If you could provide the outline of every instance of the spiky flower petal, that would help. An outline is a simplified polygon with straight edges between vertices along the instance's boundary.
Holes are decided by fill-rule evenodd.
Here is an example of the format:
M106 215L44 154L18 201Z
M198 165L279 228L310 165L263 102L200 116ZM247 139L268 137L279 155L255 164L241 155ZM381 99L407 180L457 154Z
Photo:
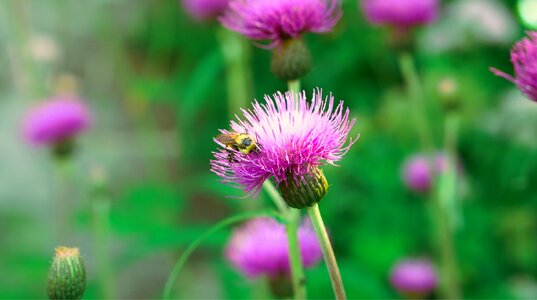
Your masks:
M524 38L515 44L515 45L511 51L511 60L514 66L514 70L515 74L514 77L491 67L491 71L495 74L504 78L516 84L520 90L532 100L537 102L537 32L533 31L527 32L528 38Z
M334 165L337 161L341 160L355 140L347 141L348 135L356 120L349 120L349 109L344 108L342 100L336 104L332 95L323 98L321 90L313 92L311 103L307 101L305 91L298 95L288 92L284 94L278 92L271 97L265 95L265 103L254 102L251 109L242 110L243 116L231 122L231 131L221 130L222 134L241 133L247 133L255 139L258 149L248 154L241 153L229 148L215 140L222 148L218 151L213 153L215 158L211 162L211 170L222 178L222 182L241 188L246 192L256 194L267 179L273 178L278 185L289 180L293 180L297 183L304 181L306 175L310 175L320 167L326 163ZM234 158L230 160L230 152Z
M266 40L270 42L270 46L275 46L287 39L298 39L304 33L308 32L321 33L330 31L341 17L341 12L337 0L232 0L229 5L229 9L220 19L223 26L229 29L240 33L254 40Z

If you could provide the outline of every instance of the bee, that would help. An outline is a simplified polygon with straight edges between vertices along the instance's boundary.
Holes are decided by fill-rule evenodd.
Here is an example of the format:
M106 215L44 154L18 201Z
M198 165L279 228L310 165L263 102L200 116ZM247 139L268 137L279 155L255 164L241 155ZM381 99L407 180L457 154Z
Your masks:
M235 152L231 150L235 150L243 154L249 154L252 152L258 152L258 147L256 141L254 137L246 133L237 133L233 132L228 134L219 134L216 138L216 140L225 145L229 153L228 160L231 162L236 161L234 156Z

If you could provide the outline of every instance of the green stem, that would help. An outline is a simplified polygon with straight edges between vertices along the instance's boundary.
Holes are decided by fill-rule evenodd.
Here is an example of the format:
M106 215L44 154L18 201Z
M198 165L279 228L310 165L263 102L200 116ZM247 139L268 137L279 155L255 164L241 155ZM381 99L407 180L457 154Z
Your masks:
M276 206L283 216L284 216L288 213L289 208L270 180L266 180L263 185L263 188L267 193Z
M297 94L300 93L300 89L301 83L300 85L300 80L293 80L288 82L288 87L289 91L292 91Z
M447 176L443 175L437 180L433 180L432 192L430 194L432 208L433 218L436 223L436 234L442 267L443 279L442 290L444 298L453 299L460 299L460 290L458 280L458 270L452 228L450 225L450 215L446 205L444 205L446 201L453 201L455 191L454 187L451 183L451 179L457 174L451 175L448 170ZM434 145L427 118L426 108L423 90L412 57L409 53L403 53L400 57L399 63L406 84L408 88L409 97L413 104L415 124L420 140L422 150L428 158L429 170L435 170ZM451 133L446 135L446 139L453 140L454 138Z
M258 212L256 213L246 213L234 216L228 218L223 220L216 224L190 244L185 250L176 263L173 268L166 282L165 287L163 294L163 299L171 299L172 289L173 291L173 286L177 278L184 266L190 256L203 241L216 232L226 227L239 222L256 217L271 216L276 215L272 212Z
M313 226L319 240L321 247L323 255L330 277L336 300L337 299L346 299L346 295L341 276L337 263L336 258L327 233L319 208L317 203L307 209Z
M240 35L234 32L224 29L219 32L219 39L226 68L226 74L228 101L228 113L230 117L232 117L248 104L251 94L251 76L249 68L250 54L250 43Z
M458 128L458 119L456 115L448 114L445 125L445 148L448 166L442 173L438 181L438 185L435 197L438 200L434 202L435 219L437 220L437 228L438 242L440 247L442 263L443 278L445 278L443 287L446 298L455 299L459 299L462 297L459 283L459 273L453 237L453 231L458 222L457 209L457 169L456 144Z
M415 124L417 130L421 145L424 151L430 153L434 150L434 145L431 133L429 129L425 108L425 101L422 88L417 71L414 64L412 57L409 53L403 53L400 57L399 62L403 77L408 88L409 97L412 102Z
M57 238L56 242L60 245L67 245L73 243L73 224L74 226L73 213L74 204L77 200L76 198L75 183L73 179L72 160L69 158L60 158L54 157L55 168L57 173L55 181L58 188L56 195L54 197L54 215Z
M300 211L295 209L289 208L270 180L266 180L263 185L263 187L280 211L281 215L285 220L286 231L287 235L289 254L289 258L291 270L291 277L295 299L306 299L305 277L301 257L298 238L298 229L300 221Z
M97 268L97 275L101 292L101 297L104 299L114 299L112 268L109 253L110 249L109 244L110 220L110 200L107 194L98 190L92 203L93 213L93 226L94 246Z
M302 261L299 245L298 235L298 231L300 220L300 210L289 208L287 215L286 229L288 244L290 265L291 269L291 277L295 299L299 300L307 298L307 294L305 280L306 282Z

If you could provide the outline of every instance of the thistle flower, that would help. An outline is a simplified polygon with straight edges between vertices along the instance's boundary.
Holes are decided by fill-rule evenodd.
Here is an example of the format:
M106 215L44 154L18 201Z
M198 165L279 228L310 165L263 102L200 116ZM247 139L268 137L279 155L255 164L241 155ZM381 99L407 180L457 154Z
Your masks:
M286 81L297 79L307 74L311 69L311 56L309 50L300 37L307 32L320 33L329 32L339 20L342 14L337 0L231 0L228 11L219 19L224 27L242 34L253 40L269 41L267 48L274 48L271 70L279 78Z
M289 276L290 272L290 265L288 251L288 246L285 226L270 218L257 218L246 223L234 232L229 242L225 251L226 257L231 264L247 277L252 279L265 275L271 278L277 278ZM298 230L299 247L302 261L304 267L311 267L322 259L322 250L310 222L304 220Z
M300 38L302 34L308 32L321 33L330 31L341 17L341 11L336 0L230 0L229 9L220 19L223 26L229 29L240 33L254 40L266 40L270 41L269 47L275 46L288 39L296 39Z
M448 160L445 154L437 154L434 159L433 170L430 170L428 158L424 155L416 155L408 159L403 166L403 181L408 188L416 192L426 192L430 189L434 176L446 170L448 166Z
M226 9L227 9L229 0L183 0L182 5L186 12L194 18L198 20L207 20L216 18L223 14Z
M439 0L361 0L361 6L366 18L370 23L378 25L389 25L397 28L406 29L418 25L431 23L437 19L439 8Z
M490 68L494 74L502 77L516 84L521 91L530 99L537 102L537 32L533 31L530 31L526 33L530 38L524 38L515 44L515 45L511 51L511 60L514 66L515 75L514 77L494 68Z
M344 108L342 100L336 105L332 95L323 99L321 90L317 90L313 95L311 103L307 102L305 92L296 95L291 92L274 94L273 98L265 96L265 105L255 101L251 109L243 110L243 119L238 118L231 122L231 131L221 130L222 134L246 133L251 136L257 145L256 151L246 154L231 148L215 140L222 148L217 152L213 152L215 158L211 162L211 170L222 178L222 182L241 188L247 193L256 195L266 180L272 178L278 185L286 202L292 207L303 208L312 205L321 200L328 188L326 180L320 168L325 163L333 165L341 159L355 141L351 139L350 143L345 145L350 130L355 123L355 119L349 120L349 110Z
M85 104L81 100L74 96L66 95L57 96L37 106L29 111L24 122L24 136L31 144L38 145L46 145L59 146L71 140L72 138L88 129L91 125L92 119L91 113Z
M48 293L49 299L81 299L85 291L86 277L84 263L77 248L58 247L55 251L55 255L49 272L48 281Z
M437 287L438 277L436 269L430 261L425 259L415 259L411 258L399 261L393 268L390 275L390 282L394 288L403 294L410 296L412 298L419 298L427 295Z

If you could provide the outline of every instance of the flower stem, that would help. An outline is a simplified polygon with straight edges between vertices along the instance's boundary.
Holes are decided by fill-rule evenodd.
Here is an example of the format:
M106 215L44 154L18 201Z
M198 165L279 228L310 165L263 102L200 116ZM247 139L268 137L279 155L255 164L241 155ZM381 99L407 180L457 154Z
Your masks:
M94 171L94 183L92 195L93 233L93 242L96 265L96 271L98 279L101 296L104 299L115 299L114 285L115 287L112 267L112 263L110 259L110 211L111 201L104 175L101 170Z
M307 209L313 226L319 240L323 254L324 260L327 266L334 291L335 297L337 299L346 299L346 295L341 276L337 263L326 229L317 203Z
M250 44L241 35L223 28L218 35L226 68L226 74L228 101L228 115L232 117L248 104L248 99L250 99L251 90L251 76L249 67L250 53Z
M214 233L226 227L239 222L256 217L269 216L275 215L271 212L257 212L255 213L245 213L233 216L225 219L221 221L213 226L202 235L200 236L190 244L179 258L173 268L166 282L165 287L163 294L163 299L171 299L172 290L175 282L182 269L190 256L203 241Z
M305 286L306 281L302 261L298 237L298 230L300 219L300 211L289 207L287 215L286 230L288 242L289 256L291 271L291 276L295 299L307 299L306 284Z
M280 211L282 216L285 220L286 231L287 235L289 254L289 258L291 270L291 277L294 295L295 299L306 299L305 275L304 274L300 252L298 237L298 230L300 218L300 211L295 209L289 208L270 180L266 180L263 185L263 187Z
M455 196L455 187L450 182L452 177L449 172L433 182L433 188L430 194L432 209L433 219L436 223L436 235L442 267L443 279L442 290L444 298L453 299L460 299L461 295L458 280L458 270L452 228L450 225L450 214L446 205L446 201L453 201ZM401 54L399 62L403 77L407 86L410 99L413 103L415 124L420 140L422 150L430 160L428 162L430 170L434 170L434 144L427 119L423 90L412 57L409 53ZM451 132L447 133L446 140L453 141L453 137ZM452 157L448 158L451 162ZM453 173L457 170L451 170ZM451 147L454 152L453 145Z
M286 215L289 208L270 180L266 180L263 184L263 188L277 207L281 214L285 216Z
M411 54L405 52L399 57L399 62L403 77L407 86L410 99L413 103L415 125L417 130L421 145L424 151L430 154L434 149L434 145L428 123L425 110L425 105L423 91L416 68L415 67Z
M447 157L448 165L446 169L441 175L439 179L435 197L438 200L433 203L437 225L438 242L440 247L442 262L443 277L445 278L444 285L445 294L446 298L455 299L459 299L462 297L459 285L457 257L456 256L453 238L453 230L459 222L457 214L457 170L456 143L458 128L458 118L456 114L451 113L447 115L445 123L445 149Z

